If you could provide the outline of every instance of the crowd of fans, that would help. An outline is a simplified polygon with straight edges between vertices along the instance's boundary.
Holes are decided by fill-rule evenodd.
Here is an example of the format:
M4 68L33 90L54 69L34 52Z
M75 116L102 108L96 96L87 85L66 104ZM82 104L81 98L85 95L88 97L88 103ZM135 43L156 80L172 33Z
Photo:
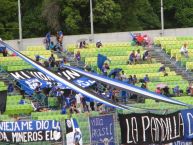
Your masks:
M63 38L64 36L62 31L58 31L58 33L57 31L55 35L56 41L55 39L55 43L54 45L54 41L51 40L51 32L48 32L45 37L44 42L46 44L46 48L47 50L60 51L58 52L64 51L63 46Z
M69 114L76 113L94 111L99 111L103 112L111 110L112 108L105 107L104 105L93 100L79 93L77 93L71 90L66 94L67 89L61 89L57 83L53 83L52 85L47 87L46 89L42 90L40 82L38 83L34 93L33 98L44 105L48 106L48 97L56 97L58 103L56 107L61 110L61 113L64 114L71 113ZM131 85L135 85L139 86L144 89L148 89L148 83L152 82L147 73L143 78L139 78L134 74L129 76L120 68L115 69L110 71L110 63L104 62L101 71L104 76L108 77L127 83ZM109 99L115 102L120 102L127 103L129 99L137 99L141 97L141 96L132 93L124 90L119 89L99 83L96 83L92 88L97 94L101 96ZM63 57L60 61L57 61L53 53L48 59L43 62L45 63L40 63L40 58L38 55L36 58L36 62L45 66L46 68L51 69L56 68L56 71L59 71L65 68L65 65L70 65L67 58ZM143 54L139 49L137 50L133 50L130 54L128 60L128 64L134 65L136 64L140 64L144 62L152 63L152 59L151 55L147 49ZM56 34L56 39L55 44L51 39L51 34L49 31L46 35L45 39L46 49L56 51L63 51L63 38L64 36L62 31L58 31ZM161 85L156 87L155 93L164 95L169 97L176 96L180 96L184 94L183 90L177 85L173 88L170 88L166 85ZM136 34L138 35L132 35L134 41L136 45L143 46L147 46L149 44L147 35ZM188 58L188 48L186 42L180 50L181 54ZM80 51L77 51L73 58L78 62L81 61L81 55ZM158 71L163 73L163 76L167 77L168 75L166 71L165 66L161 66ZM80 41L79 46L80 49L87 48L88 44L84 41ZM192 88L192 84L187 88L186 93L189 95L193 94ZM99 39L96 43L96 48L100 48L104 45L102 43ZM5 47L2 52L4 56L7 56L7 51ZM85 66L85 71L92 71L89 66ZM11 83L8 90L11 92L13 89Z

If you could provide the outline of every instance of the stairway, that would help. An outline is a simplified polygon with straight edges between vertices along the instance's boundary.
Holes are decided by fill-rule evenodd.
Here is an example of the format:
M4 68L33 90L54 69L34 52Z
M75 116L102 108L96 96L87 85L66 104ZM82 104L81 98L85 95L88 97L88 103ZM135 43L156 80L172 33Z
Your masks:
M157 46L153 46L151 49L147 49L149 50L152 57L152 58L156 59L156 61L161 63L165 65L165 66L170 68L171 71L175 71L176 73L177 74L182 76L183 78L184 79L190 81L188 82L193 82L193 73L185 70L187 69L179 64L181 63L176 62L175 59L171 58L170 57L169 55L164 52L161 48Z
M13 79L9 77L11 76L6 72L0 72L0 81L4 82L7 87L11 81L12 83L13 81ZM15 84L14 86L14 92L11 94L18 95L20 94L20 90Z

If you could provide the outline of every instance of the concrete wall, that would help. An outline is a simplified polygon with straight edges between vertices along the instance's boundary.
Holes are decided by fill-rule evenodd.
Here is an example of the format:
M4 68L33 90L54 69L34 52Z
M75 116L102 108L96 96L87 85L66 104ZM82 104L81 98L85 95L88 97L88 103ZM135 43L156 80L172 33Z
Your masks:
M94 37L95 37L95 41L100 40L103 42L122 42L127 41L130 39L129 32L118 32L114 33L105 33L95 34ZM192 36L193 34L193 28L178 28L176 29L166 29L164 32L164 36ZM90 34L87 34L83 35L72 35L64 36L64 47L68 44L72 44L78 42L76 41L80 39L84 39L84 38L89 40L90 36ZM27 46L34 45L43 45L43 39L45 38L41 37L43 38L37 38L23 39L23 44L22 46L24 50ZM143 33L148 35L153 38L156 37L160 36L161 32L160 30L150 30L146 31L135 31L138 32ZM4 41L6 42L13 47L18 50L23 50L21 49L19 49L20 43L19 44L18 40L10 40L8 41ZM55 39L53 36L52 40L55 41Z

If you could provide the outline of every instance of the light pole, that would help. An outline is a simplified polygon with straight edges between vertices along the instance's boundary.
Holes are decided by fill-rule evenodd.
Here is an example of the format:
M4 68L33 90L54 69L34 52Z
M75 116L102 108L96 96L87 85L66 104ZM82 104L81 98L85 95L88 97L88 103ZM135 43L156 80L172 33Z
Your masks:
M23 49L22 46L23 48L22 35L22 29L21 16L21 11L20 0L18 0L18 14L19 28L19 49L22 50Z
M94 42L94 31L93 18L93 11L92 4L92 0L90 0L90 17L91 31L91 41Z
M161 0L161 36L164 36L164 15L163 4L163 0Z

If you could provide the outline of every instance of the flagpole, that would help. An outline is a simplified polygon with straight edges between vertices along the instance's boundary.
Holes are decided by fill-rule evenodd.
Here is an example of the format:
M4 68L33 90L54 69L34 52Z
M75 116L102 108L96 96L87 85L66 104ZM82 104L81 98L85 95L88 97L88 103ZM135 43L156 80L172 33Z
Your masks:
M23 49L22 46L23 48L22 35L22 28L21 15L21 5L20 0L18 0L18 15L19 29L19 49L22 50Z
M163 4L163 0L161 0L161 36L164 36L164 15Z
M93 17L93 11L92 0L90 0L90 18L91 32L91 41L94 42L94 30Z

